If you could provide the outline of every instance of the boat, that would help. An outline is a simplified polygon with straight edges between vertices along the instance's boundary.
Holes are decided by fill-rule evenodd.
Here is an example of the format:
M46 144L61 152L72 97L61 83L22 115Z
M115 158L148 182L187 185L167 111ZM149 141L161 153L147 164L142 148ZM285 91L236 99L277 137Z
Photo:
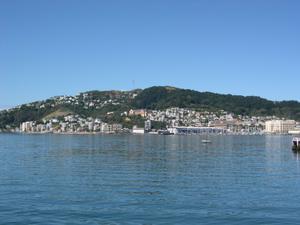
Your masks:
M174 135L174 133L169 132L171 131L165 130L158 130L158 134L161 135Z
M294 152L300 152L300 137L294 137L292 141L293 144L292 149Z
M203 139L201 142L205 144L213 143L212 142L212 141L207 139Z

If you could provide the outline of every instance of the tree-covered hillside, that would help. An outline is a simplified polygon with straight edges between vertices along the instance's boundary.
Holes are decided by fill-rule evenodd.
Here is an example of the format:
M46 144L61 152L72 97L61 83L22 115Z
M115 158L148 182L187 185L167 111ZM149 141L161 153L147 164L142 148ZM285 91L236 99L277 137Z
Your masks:
M158 109L162 109L170 107L192 108L197 109L204 109L214 111L222 109L226 111L241 115L258 116L274 115L276 116L300 120L300 103L296 101L289 101L275 102L255 96L247 96L247 97L235 95L227 95L208 92L200 92L192 90L167 87L152 87L143 90L134 100L133 106L137 108Z
M238 115L261 116L274 116L298 120L300 121L300 103L296 101L287 101L275 102L258 97L252 96L245 97L243 96L218 94L207 92L200 92L192 90L158 86L159 87L151 87L143 90L139 89L131 91L91 91L80 94L76 96L63 96L23 105L9 110L0 111L0 128L4 128L8 126L14 127L25 121L38 121L55 115L60 116L71 114L77 114L84 117L89 117L100 118L106 121L124 122L125 120L121 117L122 113L131 109L165 109L170 107L189 108L197 110L205 110L214 112L220 110L224 110Z

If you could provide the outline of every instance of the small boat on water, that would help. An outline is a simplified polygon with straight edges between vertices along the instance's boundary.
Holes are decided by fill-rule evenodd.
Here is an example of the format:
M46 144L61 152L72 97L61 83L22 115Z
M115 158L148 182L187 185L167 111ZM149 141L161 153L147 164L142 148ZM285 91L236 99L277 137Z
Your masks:
M212 141L207 139L203 139L201 142L205 144L213 143L212 142Z
M294 137L292 141L293 144L292 149L294 152L300 152L300 137Z

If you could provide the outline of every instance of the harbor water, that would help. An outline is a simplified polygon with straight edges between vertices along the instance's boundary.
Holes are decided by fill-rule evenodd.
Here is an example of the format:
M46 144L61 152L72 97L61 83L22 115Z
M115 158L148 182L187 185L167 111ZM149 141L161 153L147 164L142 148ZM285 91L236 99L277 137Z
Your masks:
M300 157L291 150L291 136L206 136L212 143L202 143L203 136L120 135L60 135L48 134L42 135L0 134L0 224L44 224L167 224L300 224Z

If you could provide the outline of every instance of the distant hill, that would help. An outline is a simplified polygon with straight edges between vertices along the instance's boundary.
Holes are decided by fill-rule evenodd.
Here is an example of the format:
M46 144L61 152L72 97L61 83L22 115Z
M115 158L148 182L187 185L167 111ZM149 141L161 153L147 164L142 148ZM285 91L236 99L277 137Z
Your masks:
M143 90L134 100L133 105L138 108L161 109L171 107L176 107L200 109L206 109L214 111L222 109L226 111L241 115L260 116L272 115L299 120L300 118L300 103L296 101L287 101L275 102L260 97L252 96L227 95L208 92L200 92L192 90L166 87L151 87Z
M104 120L120 122L124 120L121 117L121 113L133 109L143 108L148 109L165 109L169 107L191 108L197 110L206 110L214 112L220 110L224 110L238 115L261 116L275 116L298 120L300 121L300 103L296 101L281 101L275 102L260 97L252 96L227 95L208 92L200 92L192 90L165 86L154 86L143 90L139 89L128 91L91 91L80 94L76 96L60 96L42 101L25 104L9 110L4 110L0 112L0 128L4 128L8 125L13 127L18 126L21 122L33 120L38 121L47 118L64 116L72 113L87 117L98 117Z

